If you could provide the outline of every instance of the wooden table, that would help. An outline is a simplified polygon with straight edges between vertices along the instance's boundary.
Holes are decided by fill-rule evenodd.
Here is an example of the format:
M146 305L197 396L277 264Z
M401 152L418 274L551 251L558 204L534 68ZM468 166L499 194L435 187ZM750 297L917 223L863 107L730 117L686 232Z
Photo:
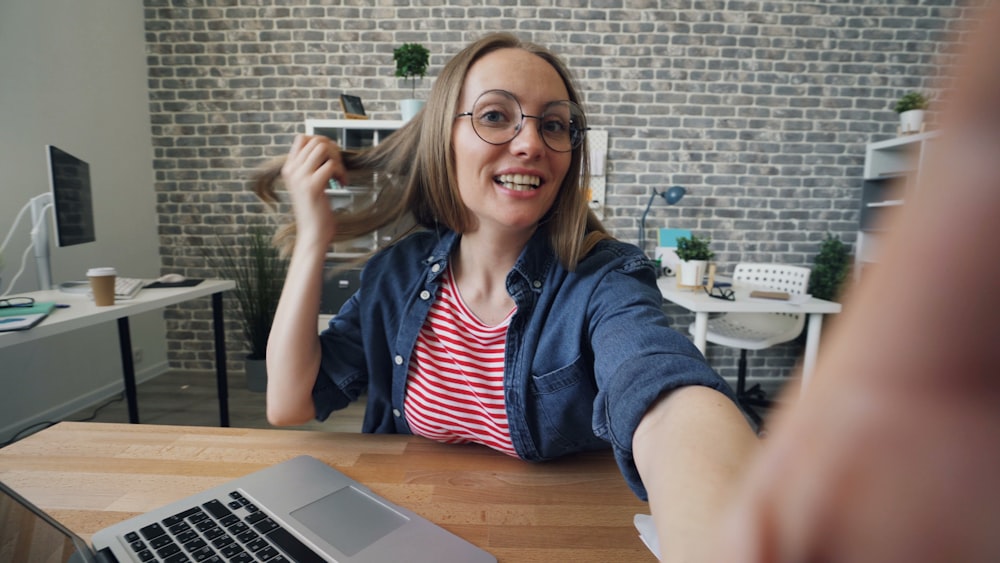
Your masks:
M587 453L545 463L528 463L476 445L443 445L419 437L304 431L63 422L0 450L0 479L89 541L95 531L134 515L301 454L309 454L332 465L393 502L405 506L495 555L502 562L652 562L657 561L641 542L632 524L635 513L648 513L648 506L631 494L609 451Z

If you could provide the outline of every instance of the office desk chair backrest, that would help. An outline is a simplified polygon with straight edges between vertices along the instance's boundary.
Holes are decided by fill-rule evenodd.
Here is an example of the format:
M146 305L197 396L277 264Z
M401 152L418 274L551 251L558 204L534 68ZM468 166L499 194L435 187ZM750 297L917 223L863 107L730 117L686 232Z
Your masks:
M777 264L757 263L739 263L735 268L733 276L733 286L753 287L751 288L785 292L794 295L799 295L807 293L811 269L804 267ZM799 322L795 337L800 333L804 325L805 314L772 313L776 315L797 318Z

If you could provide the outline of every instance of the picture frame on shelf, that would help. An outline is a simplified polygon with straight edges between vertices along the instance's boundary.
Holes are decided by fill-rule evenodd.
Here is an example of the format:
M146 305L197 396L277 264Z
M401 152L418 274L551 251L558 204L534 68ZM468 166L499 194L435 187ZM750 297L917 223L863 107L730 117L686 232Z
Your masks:
M340 103L343 111L347 119L368 119L361 98L357 96L346 94L340 94Z

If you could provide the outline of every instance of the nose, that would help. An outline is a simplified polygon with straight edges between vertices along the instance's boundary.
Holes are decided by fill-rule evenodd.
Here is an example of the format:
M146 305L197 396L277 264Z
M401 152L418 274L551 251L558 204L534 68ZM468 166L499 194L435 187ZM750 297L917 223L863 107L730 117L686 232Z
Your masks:
M541 118L536 116L524 115L521 122L521 126L518 132L510 144L512 151L516 154L523 154L535 158L543 154L547 147L541 133ZM535 120L534 122L528 122L529 118Z

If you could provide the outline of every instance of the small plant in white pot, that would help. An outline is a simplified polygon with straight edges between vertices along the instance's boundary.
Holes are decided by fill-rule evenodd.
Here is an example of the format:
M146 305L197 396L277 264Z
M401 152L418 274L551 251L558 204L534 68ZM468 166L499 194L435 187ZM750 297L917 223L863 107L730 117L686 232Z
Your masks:
M714 252L709 248L710 241L693 235L689 237L677 237L677 244L676 253L680 261L678 277L678 283L683 286L696 287L703 285L702 281L708 266L708 262L714 257Z
M411 119L424 106L424 101L415 98L415 89L416 79L425 77L429 61L429 50L420 44L414 43L406 43L393 50L393 58L396 64L395 76L411 80L411 98L400 101L401 116L404 121Z
M928 97L919 92L911 92L902 96L895 104L894 108L900 117L900 134L918 133L922 130L925 112L929 104Z

